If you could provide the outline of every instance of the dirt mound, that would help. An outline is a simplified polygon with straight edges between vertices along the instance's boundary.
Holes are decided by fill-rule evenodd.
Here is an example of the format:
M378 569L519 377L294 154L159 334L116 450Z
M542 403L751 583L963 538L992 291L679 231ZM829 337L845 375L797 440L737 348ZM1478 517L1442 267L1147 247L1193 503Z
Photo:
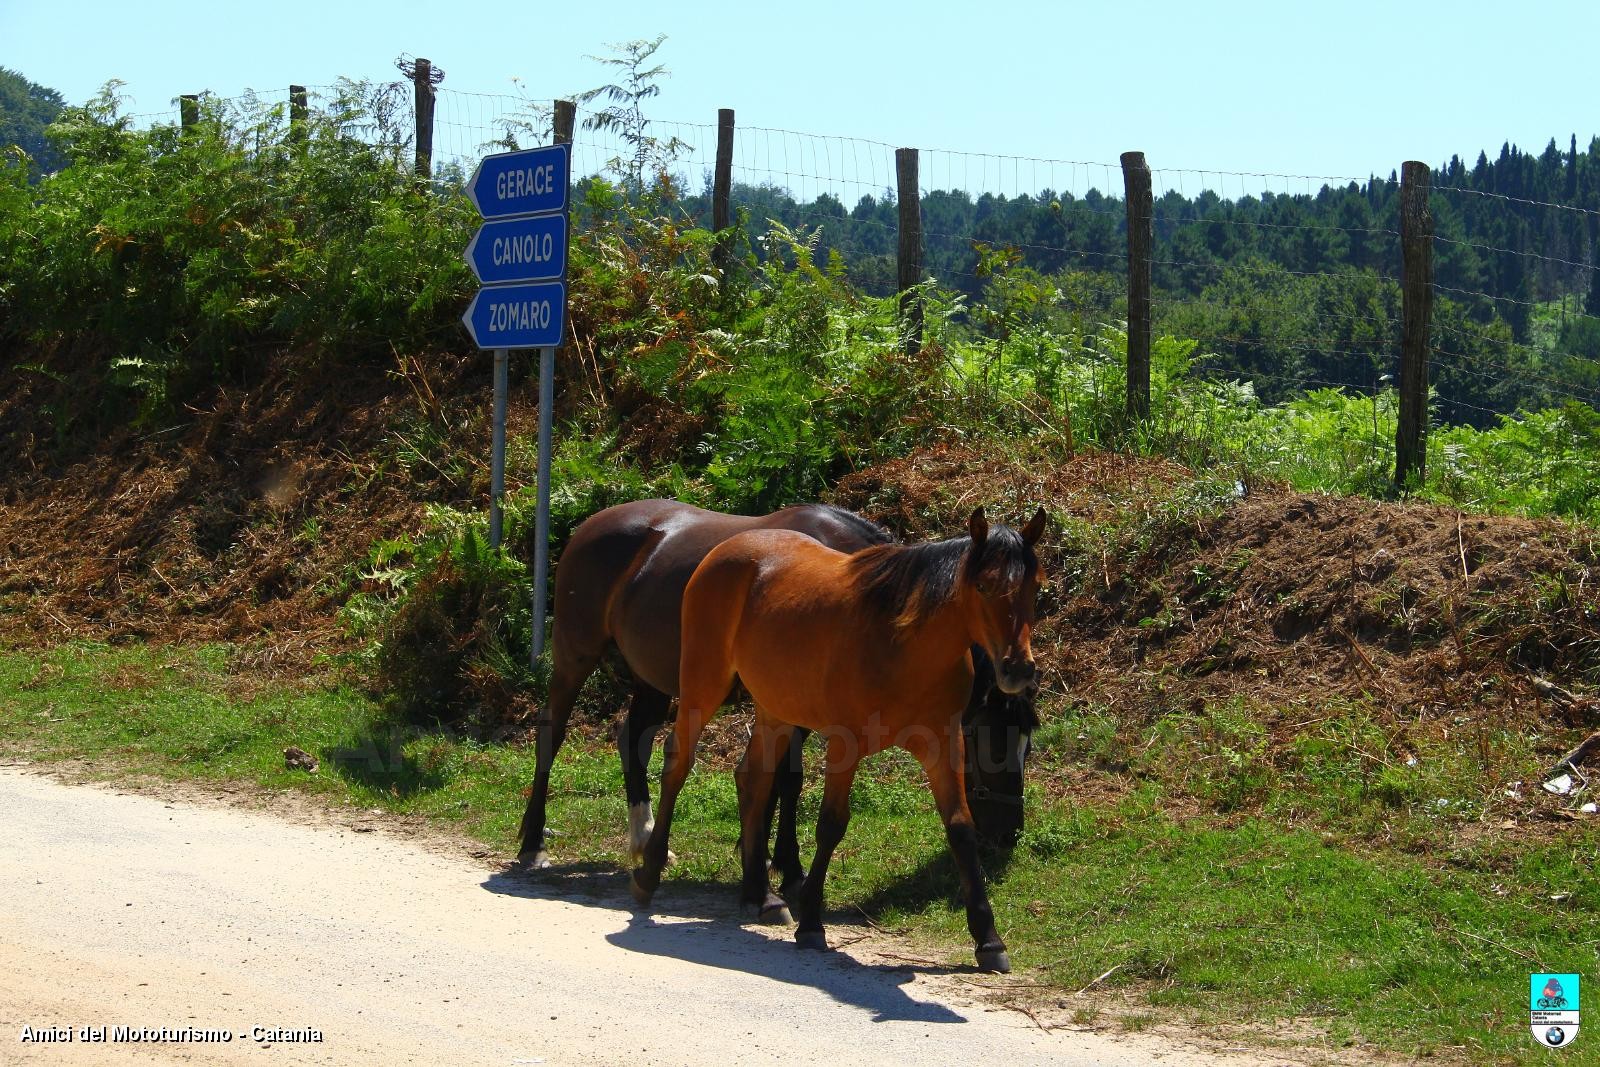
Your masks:
M1048 533L1041 557L1054 582L1043 598L1035 645L1047 687L1071 699L1099 701L1140 716L1241 695L1272 705L1369 695L1402 717L1432 706L1497 707L1540 699L1531 680L1541 675L1581 685L1600 679L1600 589L1596 589L1594 531L1553 520L1465 515L1446 507L1300 494L1277 488L1216 487L1165 461L1089 452L1051 463L1039 456L1003 456L955 446L938 448L852 475L839 484L834 500L885 522L908 538L957 533L974 502L997 502L1018 516L1040 501L1068 525Z
M17 367L5 376L12 388L0 404L0 442L13 460L0 482L0 626L10 639L51 641L63 639L265 640L286 656L301 658L337 642L335 586L344 569L363 556L372 539L415 528L426 499L464 496L474 487L439 479L395 478L395 419L404 410L423 423L443 413L442 401L477 370L468 359L440 355L428 373L411 367L342 367L333 373L314 353L284 353L258 383L220 391L170 429L141 435L120 428L103 438L79 431L93 449L74 453L70 443L48 443L50 412L72 410L70 374L52 372L49 362L71 363L69 353L47 353L40 371Z
M1120 687L1140 673L1176 676L1194 696L1213 698L1241 691L1273 703L1312 697L1373 695L1402 715L1435 703L1461 708L1534 696L1530 679L1540 674L1586 682L1600 670L1600 599L1590 579L1595 557L1590 533L1555 521L1469 516L1441 507L1267 491L1249 494L1216 516L1179 525L1121 562L1069 603L1057 625L1073 652L1061 666L1063 683Z
M1078 452L1066 462L1024 449L1015 453L963 445L944 444L848 475L836 485L831 501L879 520L907 541L952 536L965 532L969 511L980 503L989 506L992 519L1020 525L1038 505L1087 523L1102 522L1127 511L1137 500L1164 497L1173 486L1194 477L1187 469L1166 460L1094 451Z
M1022 443L1003 448L950 443L850 474L835 487L833 502L869 514L911 541L960 533L973 506L985 503L993 518L1017 523L1042 503L1058 519L1041 551L1051 578L1036 639L1047 684L1065 696L1135 706L1248 694L1272 701L1370 693L1402 713L1436 703L1461 707L1533 699L1532 677L1541 674L1582 687L1600 677L1600 601L1591 575L1596 557L1593 531L1559 522L1461 515L1452 509L1214 485L1169 461L1085 450L1066 458ZM416 529L429 500L463 504L487 494L486 359L447 355L333 373L312 353L284 353L258 383L221 392L180 426L140 437L123 430L76 457L50 440L52 412L68 409L74 353L54 350L8 372L0 390L0 447L15 460L0 481L0 631L28 641L68 637L251 640L265 638L287 653L323 651L340 641L335 616L351 570L374 539ZM689 428L642 404L627 418L625 437L632 452L670 451ZM535 415L528 389L517 388L509 417L514 432L531 432ZM446 471L444 453L468 459Z

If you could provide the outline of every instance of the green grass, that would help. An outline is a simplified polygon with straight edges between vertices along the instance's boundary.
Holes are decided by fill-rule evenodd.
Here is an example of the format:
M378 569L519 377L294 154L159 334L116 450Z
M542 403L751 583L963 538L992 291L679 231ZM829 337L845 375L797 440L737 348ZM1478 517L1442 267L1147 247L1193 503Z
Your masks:
M1600 882L1592 862L1600 836L1584 825L1525 844L1510 836L1413 854L1417 842L1477 816L1433 803L1465 763L1426 773L1414 789L1381 783L1348 752L1383 753L1383 728L1349 707L1308 735L1315 743L1287 765L1261 747L1258 711L1234 704L1123 738L1104 710L1082 709L1052 719L1030 792L1028 830L1008 862L989 858L997 920L1020 969L1062 991L1079 990L1109 970L1079 1014L1129 1029L1172 1017L1315 1034L1330 1050L1357 1040L1409 1055L1455 1050L1471 1059L1531 1062L1543 1056L1528 1036L1521 998L1533 969L1594 973ZM335 682L262 683L230 649L79 645L38 653L0 652L0 747L43 761L77 759L106 779L139 773L297 788L342 803L422 815L457 827L509 857L532 765L532 750L391 727L373 701ZM866 914L965 964L971 952L948 858L927 791L910 759L893 752L870 761L857 783L852 825L832 868L829 900L841 925ZM613 748L592 733L571 741L557 765L552 813L558 862L620 863L625 811ZM730 775L702 763L682 800L668 880L711 880L736 892L736 800ZM1058 774L1134 758L1098 802L1075 803L1056 786ZM1412 825L1398 849L1364 830L1384 812ZM315 776L284 769L282 749L291 743L319 755L324 769ZM1146 742L1181 735L1198 739L1188 764ZM1241 774L1259 794L1245 813L1227 783ZM1600 1063L1600 1043L1582 1043L1562 1056ZM806 826L818 802L814 775L804 801ZM1172 767L1164 777L1150 751Z

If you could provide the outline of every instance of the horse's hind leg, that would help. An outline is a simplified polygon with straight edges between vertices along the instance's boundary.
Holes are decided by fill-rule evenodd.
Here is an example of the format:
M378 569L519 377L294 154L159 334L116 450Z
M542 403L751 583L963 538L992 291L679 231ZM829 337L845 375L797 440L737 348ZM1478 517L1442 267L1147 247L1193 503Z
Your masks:
M760 828L764 839L776 816L776 832L773 844L772 867L781 874L781 892L787 899L797 893L806 875L799 851L796 822L798 802L803 786L803 744L811 731L796 727L791 729L787 758L778 770L774 789L765 807L765 817Z
M653 827L648 779L648 764L656 736L668 715L671 697L641 681L636 681L632 702L619 728L617 740L622 766L629 813L628 849L631 863L636 866L642 861L643 849Z
M801 948L825 949L827 945L822 920L824 884L832 853L843 837L850 819L849 798L861 751L859 739L847 734L835 734L829 739L823 796L816 837L816 850L812 866L799 892L796 944Z
M520 830L519 862L531 870L550 866L545 844L546 808L551 768L556 754L564 742L572 709L582 685L599 663L600 654L577 654L562 645L559 628L548 699L536 722L536 771Z
M981 970L1007 973L1011 969L1008 952L996 929L978 853L978 837L964 791L963 772L964 755L960 730L956 723L947 737L910 743L906 746L923 766L946 830L947 841L955 860L966 905L968 929L975 942L977 964Z
M743 873L741 907L746 914L764 923L788 923L792 919L784 902L770 890L767 861L767 832L771 810L768 799L790 743L790 729L767 718L758 708L750 741L736 772L741 816L740 846Z

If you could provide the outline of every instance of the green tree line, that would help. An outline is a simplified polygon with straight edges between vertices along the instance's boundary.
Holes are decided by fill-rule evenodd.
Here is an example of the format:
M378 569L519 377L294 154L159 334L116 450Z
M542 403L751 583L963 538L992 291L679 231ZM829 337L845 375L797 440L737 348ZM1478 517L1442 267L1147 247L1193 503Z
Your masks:
M1212 372L1250 378L1264 396L1280 399L1321 383L1373 391L1393 372L1400 311L1399 183L1394 173L1302 194L1264 194L1227 199L1208 189L1190 197L1169 189L1154 202L1156 328L1200 340ZM1562 152L1554 140L1537 157L1506 143L1495 160L1481 151L1473 167L1454 157L1434 171L1435 367L1441 414L1448 421L1490 425L1497 414L1578 399L1594 403L1600 383L1600 272L1594 264L1600 229L1600 137L1580 153L1575 134ZM1014 271L1033 275L1040 301L1113 319L1120 311L1127 250L1124 200L1092 188L1081 196L1047 188L1029 196L932 190L922 197L926 273L976 304L994 282L984 258L990 249L1008 249ZM732 199L752 243L773 219L790 228L816 230L819 264L837 255L852 283L875 296L891 292L896 284L897 208L892 191L860 197L852 207L827 192L805 202L776 186L735 183ZM700 225L711 225L708 188L682 198L683 210Z

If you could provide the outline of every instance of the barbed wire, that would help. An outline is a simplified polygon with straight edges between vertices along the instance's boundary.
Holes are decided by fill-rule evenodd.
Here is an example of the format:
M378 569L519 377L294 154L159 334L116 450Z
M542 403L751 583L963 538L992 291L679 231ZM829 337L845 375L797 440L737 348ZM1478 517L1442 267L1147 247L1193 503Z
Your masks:
M1401 320L1387 315L1379 314L1368 315L1341 312L1330 309L1319 309L1315 317L1320 322L1342 322L1358 326L1380 325L1396 332L1401 325ZM1152 312L1158 309L1188 310L1207 306L1199 296L1181 296L1162 291L1152 295ZM1386 339L1398 343L1398 333L1386 334Z
M1520 306L1532 308L1542 307L1547 301L1533 301L1496 294L1447 286L1434 281L1433 287L1436 292L1443 292L1478 298ZM1582 314L1574 313L1573 317L1590 318L1598 317L1586 313Z
M1600 211L1575 206L1544 201L1540 201L1453 186L1433 185L1430 191L1467 196L1472 196L1537 207L1566 211L1586 216L1600 216Z
M1176 226L1205 225L1241 226L1247 227L1283 230L1316 231L1334 233L1349 233L1369 235L1379 235L1397 238L1401 236L1398 231L1380 228L1336 227L1312 224L1290 224L1259 222L1240 219L1184 218L1163 217L1158 214L1153 217L1155 222L1170 221Z
M1383 339L1364 341L1348 338L1302 338L1293 341L1277 337L1264 336L1260 337L1238 336L1200 331L1191 336L1193 340L1222 342L1238 345L1245 345L1278 349L1290 349L1317 353L1369 358L1375 354L1372 348L1381 347L1398 349L1398 345ZM1357 349L1341 347L1350 344L1365 344L1373 347Z
M1599 394L1600 390L1591 391L1587 396L1569 392L1574 383L1560 379L1553 378L1525 368L1516 367L1491 360L1486 357L1442 348L1434 348L1432 358L1447 356L1465 360L1478 367L1489 366L1503 372L1500 378L1530 382L1537 382L1547 386L1555 393L1571 399L1590 402Z
M1438 242L1501 254L1508 254L1580 269L1590 269L1593 264L1571 261L1542 255L1535 252L1503 248L1445 237L1437 234L1432 238Z
M1506 413L1487 407L1456 397L1439 397L1438 402L1492 416L1500 417ZM1430 369L1436 368L1447 369L1445 365L1431 359L1427 361Z
M1303 384L1311 384L1355 393L1362 396L1372 395L1360 386L1347 382L1340 382L1314 376L1298 375L1282 371L1230 369L1225 372L1214 374L1213 377L1227 377L1233 380L1253 383L1260 380L1277 381L1291 381Z

